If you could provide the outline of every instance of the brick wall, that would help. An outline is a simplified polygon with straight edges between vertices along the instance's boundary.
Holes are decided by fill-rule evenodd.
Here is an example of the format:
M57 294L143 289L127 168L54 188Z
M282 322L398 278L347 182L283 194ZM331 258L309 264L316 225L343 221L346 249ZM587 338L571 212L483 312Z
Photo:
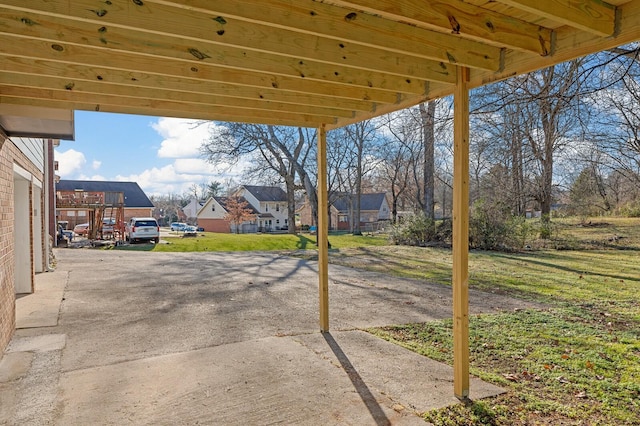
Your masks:
M227 233L231 233L230 222L223 219L198 219L198 226L203 228L206 232Z
M10 152L11 143L0 133L0 352L2 354L12 335L15 325L15 297L13 280L14 276L13 266L13 237L11 230L13 219L13 171L12 156Z
M152 213L153 209L151 208L125 208L124 210L125 222L126 222L133 217L153 217Z
M14 187L13 164L18 165L32 174L40 180L44 181L42 174L16 147L16 146L0 132L0 356L4 351L13 334L15 327L15 290L14 279L15 275L14 266L15 259L14 248ZM33 263L33 255L29 261ZM33 253L33 244L30 251ZM37 242L42 239L36 238ZM32 276L32 287L34 281Z

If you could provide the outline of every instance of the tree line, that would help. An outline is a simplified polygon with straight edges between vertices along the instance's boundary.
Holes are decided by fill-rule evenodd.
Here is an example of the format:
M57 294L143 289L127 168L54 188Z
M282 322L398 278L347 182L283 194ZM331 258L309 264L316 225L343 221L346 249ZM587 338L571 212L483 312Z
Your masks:
M546 221L558 204L566 214L587 215L619 213L640 215L640 68L638 45L631 45L568 62L525 75L481 87L471 92L470 143L470 201L474 205L518 217L538 210ZM330 194L352 194L353 218L359 218L359 195L368 192L384 192L388 194L394 221L405 212L421 211L428 218L451 216L453 110L451 98L445 98L331 131L327 135L328 186ZM209 140L202 145L201 154L212 164L236 164L241 159L251 165L243 171L247 182L283 185L289 197L289 222L294 223L297 194L304 193L317 216L316 173L316 129L294 128L236 123L219 123ZM352 220L354 234L359 232L359 220Z

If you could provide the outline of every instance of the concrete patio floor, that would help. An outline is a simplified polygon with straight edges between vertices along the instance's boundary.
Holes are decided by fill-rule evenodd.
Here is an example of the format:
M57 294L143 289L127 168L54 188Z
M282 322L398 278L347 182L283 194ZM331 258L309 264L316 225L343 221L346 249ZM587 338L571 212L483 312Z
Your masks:
M330 265L330 334L319 333L316 263L275 254L255 253L167 253L61 249L55 251L59 263L56 271L38 275L36 293L17 299L17 331L0 364L0 424L53 424L58 425L119 424L222 424L425 425L417 413L455 403L451 368L360 331L367 327L427 321L451 316L451 290L447 287ZM471 314L528 307L528 303L499 295L470 291ZM471 399L477 399L499 394L502 389L472 378Z

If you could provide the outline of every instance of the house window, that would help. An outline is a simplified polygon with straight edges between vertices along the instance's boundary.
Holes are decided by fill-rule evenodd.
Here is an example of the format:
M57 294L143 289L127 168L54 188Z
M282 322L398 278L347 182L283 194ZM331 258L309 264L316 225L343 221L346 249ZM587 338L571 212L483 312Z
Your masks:
M276 212L280 211L279 204L276 204Z
M276 221L276 224L279 224L280 222L280 221L278 218Z
M212 204L211 210L214 211L215 211L216 207L215 209L215 204Z
M268 212L269 211L269 207L268 204L265 204L265 212Z
M339 215L339 221L342 222L348 222L348 216L346 215Z
M77 214L78 217L86 217L87 213L87 211L78 211Z
M288 223L288 219L284 219L284 224L287 225Z

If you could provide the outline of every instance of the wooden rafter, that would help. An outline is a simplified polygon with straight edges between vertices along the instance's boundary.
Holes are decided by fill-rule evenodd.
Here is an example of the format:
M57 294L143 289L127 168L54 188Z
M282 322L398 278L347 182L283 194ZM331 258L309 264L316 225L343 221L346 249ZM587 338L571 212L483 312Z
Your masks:
M499 46L545 55L549 54L552 48L552 30L547 28L489 10L458 0L451 1L433 0L412 0L399 2L394 0L325 0L325 2L345 7L355 8L393 20L407 22L417 26L427 27L495 44Z
M278 92L301 94L316 94L339 98L386 103L395 103L398 99L397 92L376 88L339 85L327 82L316 82L299 78L258 73L254 71L235 70L193 61L173 60L164 60L152 57L142 57L133 53L111 52L107 55L94 49L60 43L52 44L50 42L30 39L20 41L0 33L0 43L3 47L1 54L9 55L19 61L41 64L52 67L51 72L56 72L60 76L72 76L77 69L87 80L110 82L120 82L127 80L134 84L143 81L150 81L156 87L170 87L177 81L200 85L200 90L206 89L214 90L218 84L223 91L231 87L251 87L261 89L272 89ZM416 87L415 91L424 92L424 88ZM1 68L5 61L0 61Z
M178 103L184 104L185 112L192 114L204 106L239 108L251 110L271 110L280 112L303 113L328 117L353 117L353 111L326 105L307 105L292 103L277 102L261 99L244 99L239 97L197 92L182 92L163 89L138 87L133 92L130 86L78 80L72 80L62 77L48 77L0 72L0 86L5 86L4 94L8 96L13 88L32 89L38 90L45 89L62 92L54 98L67 99L69 92L73 92L75 99L81 100L79 94L84 95L98 104L104 103L127 106L136 105L140 97L158 102L159 106L164 103L168 105Z
M210 118L224 106L230 110L219 118L255 116L264 123L271 112L275 123L295 123L316 126L315 117L327 117L327 130L454 93L457 65L470 69L470 88L639 39L640 0L543 0L453 1L431 0L239 0L218 1L202 0L74 0L0 0L0 66L4 87L15 87L17 91L2 93L5 102L18 102L15 93L30 89L28 101L37 105L37 94L43 95L42 103L145 113ZM95 96L96 102L86 102L86 96ZM284 118L287 111L299 114Z
M297 57L256 50L249 50L230 45L223 45L211 43L196 43L176 37L145 33L134 29L104 27L93 24L47 16L38 17L34 14L4 10L0 6L0 20L5 19L11 32L21 37L13 43L20 43L23 37L54 42L61 38L69 45L93 47L98 55L105 55L109 52L133 52L139 56L164 60L179 59L196 63L208 63L232 69L243 69L250 63L252 69L259 72L355 86L378 86L395 91L411 93L424 92L424 83L416 75L429 75L432 80L454 82L453 73L434 62L424 61L407 61L405 57L375 55L364 52L353 52L352 64L347 65L306 58ZM416 78L412 80L402 78L411 72L415 72ZM337 52L335 61L340 60Z
M599 0L578 1L572 0L504 0L503 3L507 4L561 23L596 35L605 37L614 35L615 30L615 24L616 16L615 7Z

